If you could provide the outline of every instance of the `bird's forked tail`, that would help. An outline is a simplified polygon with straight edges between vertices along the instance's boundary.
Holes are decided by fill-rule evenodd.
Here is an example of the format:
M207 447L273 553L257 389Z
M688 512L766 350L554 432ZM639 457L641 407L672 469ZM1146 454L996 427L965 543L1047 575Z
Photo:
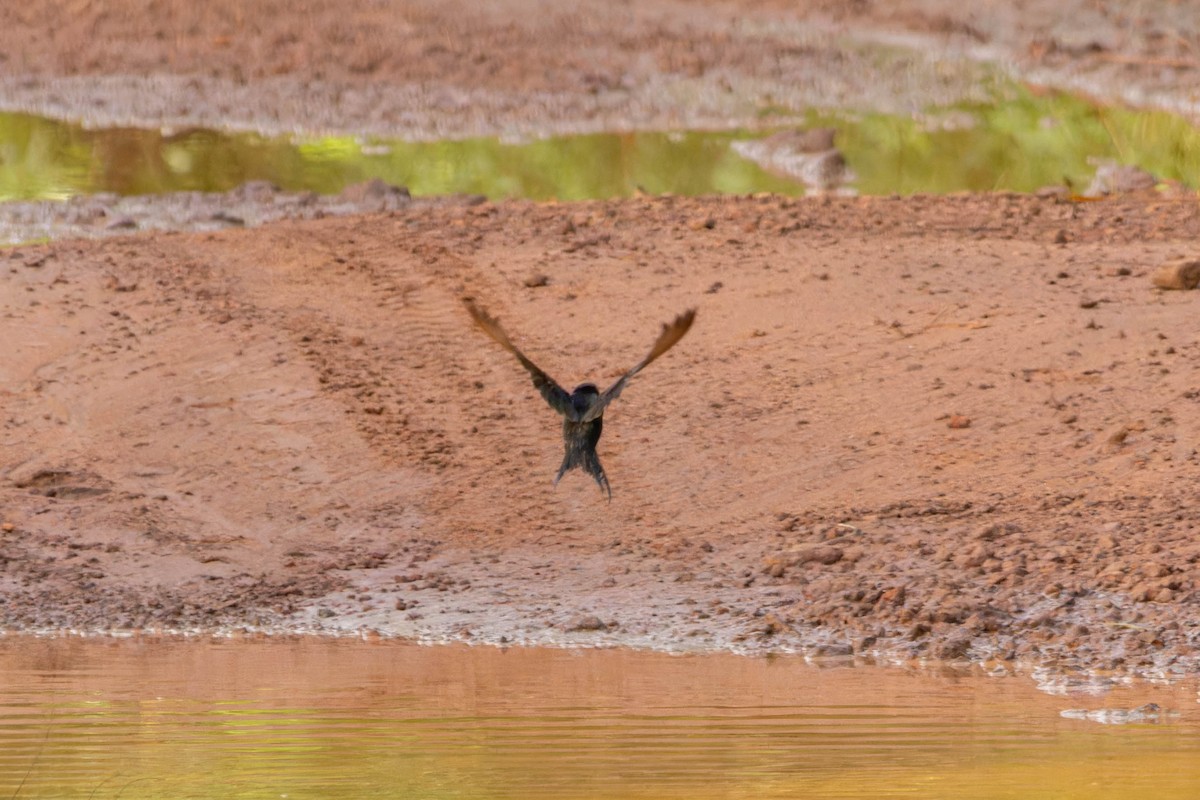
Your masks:
M595 451L591 449L584 449L568 448L565 454L559 470L554 480L555 487L567 471L577 468L581 469L592 476L602 491L606 492L608 501L611 501L612 495L611 489L603 468Z

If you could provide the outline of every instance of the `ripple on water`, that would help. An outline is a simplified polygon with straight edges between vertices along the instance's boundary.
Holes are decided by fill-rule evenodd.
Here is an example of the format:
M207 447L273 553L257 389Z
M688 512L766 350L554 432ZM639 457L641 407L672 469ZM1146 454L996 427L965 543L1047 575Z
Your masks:
M53 797L703 797L1194 797L1200 782L1200 732L1192 687L1119 687L1103 698L1057 698L1038 691L1029 679L874 668L815 668L799 659L669 655L613 650L559 650L434 647L338 640L259 641L46 639L0 638L0 796ZM1063 715L1065 704L1136 708L1151 699L1173 714L1159 714L1154 724L1098 725L1085 715Z

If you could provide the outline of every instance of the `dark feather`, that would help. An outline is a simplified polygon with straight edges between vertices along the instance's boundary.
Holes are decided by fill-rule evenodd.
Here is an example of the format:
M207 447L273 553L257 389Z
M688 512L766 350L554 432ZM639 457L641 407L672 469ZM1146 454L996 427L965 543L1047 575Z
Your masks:
M471 299L464 299L463 303L479 327L504 348L516 357L531 376L535 387L554 410L568 419L577 421L580 415L570 400L570 395L549 376L524 355L511 341L497 319L491 316L485 311L477 307Z
M564 458L555 480L555 485L568 470L579 468L590 474L611 500L611 489L595 449L602 431L603 413L608 404L619 396L630 379L677 343L693 325L696 309L691 309L676 317L673 322L666 324L647 356L601 394L593 384L582 384L569 394L531 361L513 344L497 319L478 307L469 299L464 299L465 306L478 326L502 347L514 355L531 376L535 386L549 405L563 417Z
M676 317L674 321L668 324L663 324L662 331L650 351L645 358L620 378L602 394L599 401L592 406L582 418L585 421L595 419L602 415L608 404L619 397L627 382L643 369L666 352L683 338L693 324L695 317L695 309L690 309Z

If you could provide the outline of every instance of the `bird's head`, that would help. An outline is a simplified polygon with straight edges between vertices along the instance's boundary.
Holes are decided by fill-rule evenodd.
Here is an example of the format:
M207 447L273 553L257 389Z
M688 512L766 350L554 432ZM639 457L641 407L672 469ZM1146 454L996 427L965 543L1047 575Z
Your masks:
M577 413L582 414L588 411L593 405L599 397L600 393L595 384L589 383L585 383L576 387L573 391L571 397L571 402Z

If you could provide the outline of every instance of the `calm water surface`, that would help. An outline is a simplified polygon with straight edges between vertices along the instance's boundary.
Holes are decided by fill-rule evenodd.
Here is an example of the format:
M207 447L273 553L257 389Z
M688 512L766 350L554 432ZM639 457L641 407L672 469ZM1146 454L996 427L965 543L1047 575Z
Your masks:
M1125 688L1099 697L1054 697L1036 691L1031 680L878 668L814 668L797 659L666 655L609 650L577 651L412 646L397 643L323 640L114 640L0 637L0 798L772 798L1194 798L1200 795L1200 723L1195 686ZM1133 707L1150 700L1180 713L1159 724L1107 725L1060 716L1068 708Z
M571 200L628 196L636 192L693 194L770 192L803 195L803 183L771 173L737 154L733 142L767 135L762 131L604 133L509 142L491 138L433 142L381 141L345 136L277 138L194 129L166 131L125 128L95 130L56 120L22 114L0 113L0 200L55 199L90 193L146 194L182 190L225 191L249 180L268 180L286 189L334 193L351 184L375 177L408 187L415 196L474 192L495 199L510 197ZM1200 173L1200 130L1183 118L1162 112L1103 106L1070 95L1034 93L1011 87L992 104L935 109L916 116L812 112L804 124L837 128L837 144L856 176L849 186L862 194L1009 190L1027 192L1049 185L1069 184L1081 192L1102 162L1136 165L1163 179L1195 187Z

